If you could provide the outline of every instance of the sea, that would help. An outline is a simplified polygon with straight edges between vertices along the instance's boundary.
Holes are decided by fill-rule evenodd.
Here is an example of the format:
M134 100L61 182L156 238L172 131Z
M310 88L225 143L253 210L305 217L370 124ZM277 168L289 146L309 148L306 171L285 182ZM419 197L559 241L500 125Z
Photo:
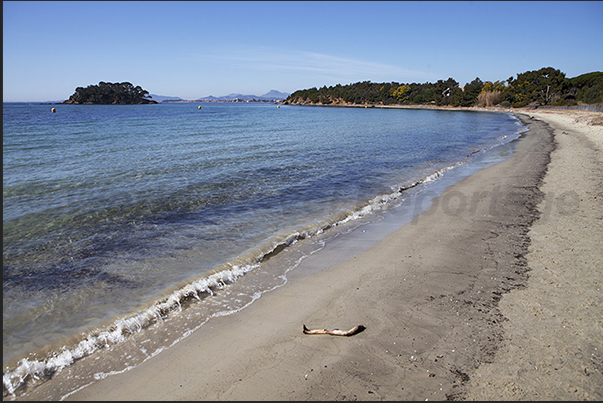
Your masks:
M149 105L83 105L3 103L3 400L24 398L60 374L62 379L43 399L60 400L98 380L132 368L178 343L215 317L233 315L267 293L286 284L293 275L312 275L312 269L302 269L311 256L313 261L334 262L329 256L345 260L346 253L329 252L366 232L372 235L360 243L369 248L382 235L406 224L427 206L416 207L419 195L440 190L482 168L508 158L527 128L512 113L421 109L299 106L270 103L180 103Z

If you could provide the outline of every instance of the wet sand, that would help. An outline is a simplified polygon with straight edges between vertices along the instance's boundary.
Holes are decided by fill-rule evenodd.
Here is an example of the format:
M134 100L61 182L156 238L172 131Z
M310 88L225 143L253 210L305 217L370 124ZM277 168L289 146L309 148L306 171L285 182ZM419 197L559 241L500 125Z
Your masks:
M603 280L603 166L601 113L515 111L531 127L529 132L517 145L517 152L505 161L485 168L447 189L428 210L366 251L350 255L348 260L308 276L296 278L284 286L267 293L249 307L231 316L215 318L184 340L132 370L103 379L69 396L67 400L547 400L603 400L603 318L601 284ZM367 329L350 337L302 333L303 323L309 328L335 328L346 330L362 323ZM40 386L40 393L52 381Z

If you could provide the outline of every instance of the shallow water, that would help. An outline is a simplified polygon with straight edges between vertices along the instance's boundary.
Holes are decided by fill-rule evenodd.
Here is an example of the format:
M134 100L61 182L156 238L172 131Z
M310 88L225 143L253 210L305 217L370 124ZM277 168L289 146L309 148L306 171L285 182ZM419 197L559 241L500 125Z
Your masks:
M53 114L49 105L3 104L3 334L4 396L15 392L35 376L44 378L87 357L104 357L92 378L141 362L190 333L215 315L224 315L242 309L264 292L287 282L287 275L308 257L342 234L368 222L382 220L386 211L401 204L412 192L483 160L501 160L494 151L516 139L525 128L511 115L497 113L369 108L328 108L230 103L179 104L129 106L57 105ZM127 350L132 357L127 364L121 358Z

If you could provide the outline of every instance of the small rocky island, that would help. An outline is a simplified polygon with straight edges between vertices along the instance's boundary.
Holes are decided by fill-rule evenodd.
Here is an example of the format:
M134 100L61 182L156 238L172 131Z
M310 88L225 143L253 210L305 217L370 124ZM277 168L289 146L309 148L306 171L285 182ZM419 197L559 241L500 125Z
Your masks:
M143 104L157 104L157 102L148 98L150 93L139 86L135 86L129 82L113 83L100 81L98 85L90 85L85 88L81 87L77 87L74 94L62 104L106 104L120 105Z

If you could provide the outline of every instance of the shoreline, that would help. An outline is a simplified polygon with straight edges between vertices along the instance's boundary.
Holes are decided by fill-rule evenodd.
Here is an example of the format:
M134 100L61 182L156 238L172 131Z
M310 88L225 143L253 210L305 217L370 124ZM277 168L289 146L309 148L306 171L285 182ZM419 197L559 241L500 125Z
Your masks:
M516 292L529 292L533 268L531 262L534 244L529 237L533 227L549 228L561 202L553 203L551 212L538 210L547 199L549 159L555 156L555 140L560 134L556 124L553 128L537 119L548 117L531 112L536 120L520 112L519 117L531 125L529 134L519 142L515 154L502 162L483 169L449 188L435 200L431 207L409 224L387 236L374 247L328 269L293 281L264 295L247 308L233 315L215 318L184 340L132 370L105 378L68 396L66 400L398 400L491 399L495 390L505 391L509 384L500 385L495 382L501 371L499 361L509 347L509 316L503 303ZM601 370L585 357L590 375L581 392L585 400L600 399ZM302 327L348 329L363 323L367 330L352 337L302 334ZM518 375L528 366L516 353L500 363L506 371L515 359ZM595 332L602 328L598 306L600 297L590 297ZM32 400L54 381L60 382L61 373L56 380L42 385L24 400ZM522 375L516 382L538 383ZM580 397L555 395L553 399L575 399ZM593 255L594 264L601 263L600 255ZM546 336L549 330L545 327L539 330Z

